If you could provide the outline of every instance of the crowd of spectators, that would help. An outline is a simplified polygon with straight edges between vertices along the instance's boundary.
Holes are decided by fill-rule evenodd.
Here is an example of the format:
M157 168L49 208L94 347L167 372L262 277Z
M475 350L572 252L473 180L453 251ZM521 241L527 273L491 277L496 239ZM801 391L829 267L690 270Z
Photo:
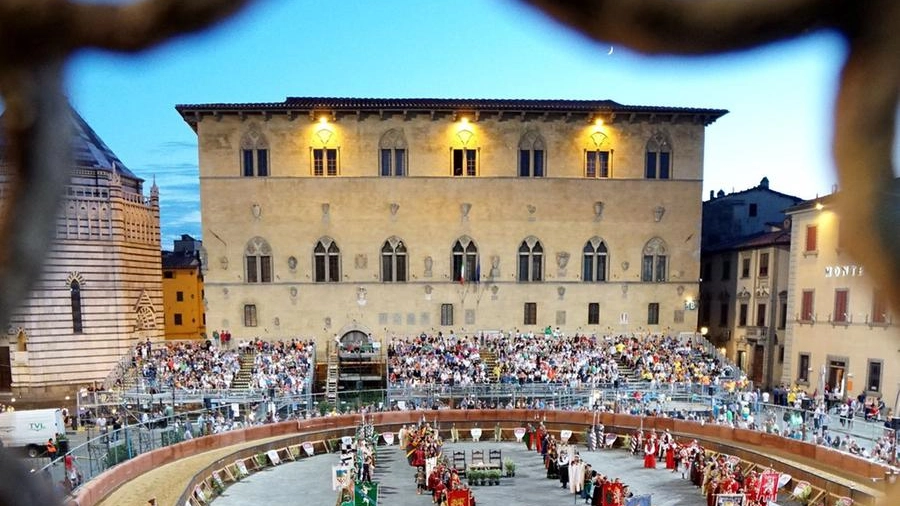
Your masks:
M256 351L250 385L251 389L271 392L276 391L286 395L295 395L304 393L315 361L315 347L313 343L293 339L289 342L281 341L273 342L258 340L252 344L251 349Z
M445 337L441 331L434 335L423 334L403 339L392 338L387 350L387 355L389 383L393 385L416 386L439 384L458 386L487 383L491 382L490 373L481 359L479 338L473 336L459 336L451 332Z
M571 335L549 328L542 334L514 331L503 333L464 335L436 333L403 338L393 337L388 348L388 383L397 386L445 385L454 386L498 382L504 384L556 384L574 387L608 385L619 386L623 379L619 364L635 371L637 380L652 388L682 384L710 385L716 383L727 370L727 366L714 356L704 353L702 346L672 336L592 335L578 333ZM482 361L482 350L496 357L496 363L489 366ZM737 378L728 386L733 389L742 387L741 379Z
M193 391L219 389L229 389L236 373L240 370L240 361L237 352L222 349L208 342L177 342L158 345L155 349L149 341L136 347L132 364L137 368L144 386L151 390L173 387L177 390Z

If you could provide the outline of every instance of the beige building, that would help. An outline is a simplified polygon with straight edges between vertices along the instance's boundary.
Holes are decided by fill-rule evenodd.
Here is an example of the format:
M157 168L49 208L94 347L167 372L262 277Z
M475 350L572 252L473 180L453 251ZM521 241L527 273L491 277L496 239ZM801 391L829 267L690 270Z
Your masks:
M142 193L143 181L126 167L77 113L72 111L74 138L74 168L57 223L55 240L45 259L44 271L30 294L12 316L10 326L0 340L0 389L28 397L69 393L75 386L105 380L114 366L138 340L160 340L163 334L158 188L154 184L148 197ZM0 192L5 196L10 182L8 169L3 164L0 168Z
M198 135L208 327L230 330L235 339L301 336L322 340L364 333L376 338L434 331L472 333L480 330L561 328L570 332L695 331L699 270L704 131L724 110L622 105L609 101L290 98L280 103L179 105L175 108Z
M833 210L834 195L830 195L803 203L787 210L792 219L790 280L785 358L782 380L787 385L796 384L821 394L824 386L843 397L855 397L864 391L867 396L883 398L888 407L894 408L900 383L900 370L897 366L900 352L900 335L896 312L888 307L886 298L879 288L879 280L872 279L865 268L848 255L841 242L841 219Z

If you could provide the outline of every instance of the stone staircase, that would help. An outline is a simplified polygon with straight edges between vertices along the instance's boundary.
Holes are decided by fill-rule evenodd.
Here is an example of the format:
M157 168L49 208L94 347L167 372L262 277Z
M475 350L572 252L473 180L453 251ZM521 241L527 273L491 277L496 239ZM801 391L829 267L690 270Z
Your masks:
M480 359L484 365L491 382L499 382L499 377L494 374L494 370L497 365L498 361L497 355L493 350L489 350L485 348L481 348L479 351Z
M231 388L234 390L245 390L249 389L251 382L251 378L255 360L255 356L254 352L249 354L241 354L240 359L240 368L232 381Z

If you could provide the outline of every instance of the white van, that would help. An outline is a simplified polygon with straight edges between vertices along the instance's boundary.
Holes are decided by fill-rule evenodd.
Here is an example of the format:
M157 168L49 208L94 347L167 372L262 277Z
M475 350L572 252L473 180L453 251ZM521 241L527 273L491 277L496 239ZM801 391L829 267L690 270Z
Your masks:
M48 439L55 439L57 434L65 434L66 430L64 417L61 409L39 409L35 410L9 411L0 413L0 440L6 448L25 448L29 457L35 457L45 452Z

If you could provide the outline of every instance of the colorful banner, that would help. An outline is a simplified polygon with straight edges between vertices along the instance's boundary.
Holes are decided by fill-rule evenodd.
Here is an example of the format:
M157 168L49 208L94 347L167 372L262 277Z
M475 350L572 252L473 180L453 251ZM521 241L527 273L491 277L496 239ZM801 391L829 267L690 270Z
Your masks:
M834 506L852 506L853 504L853 500L849 497L839 497L836 501Z
M315 452L313 443L308 441L303 443L302 442L302 447L308 456L313 456Z
M560 440L565 444L567 444L569 439L571 438L572 432L571 430L561 430L560 433Z
M780 473L773 471L764 471L759 477L757 492L757 496L761 502L774 501L777 499L778 486Z
M472 428L470 431L473 441L479 441L482 435L482 430L483 429L475 427L477 428Z
M744 506L745 500L745 494L716 494L716 499L715 506Z
M453 490L447 492L448 500L448 506L471 506L470 495L470 490Z
M522 427L516 427L518 428L514 428L514 432L513 432L516 438L516 441L521 443L526 433L526 428Z
M609 482L604 484L603 485L601 491L601 502L602 506L624 506L624 486L622 483L614 482Z
M389 446L393 444L395 438L393 433L385 433L381 435L387 445Z
M430 457L425 459L426 465L425 467L426 477L430 477L432 472L437 465L437 457Z
M378 482L358 482L354 484L354 506L377 506L378 490Z
M350 468L343 466L332 466L332 489L337 490L349 484L350 476Z

